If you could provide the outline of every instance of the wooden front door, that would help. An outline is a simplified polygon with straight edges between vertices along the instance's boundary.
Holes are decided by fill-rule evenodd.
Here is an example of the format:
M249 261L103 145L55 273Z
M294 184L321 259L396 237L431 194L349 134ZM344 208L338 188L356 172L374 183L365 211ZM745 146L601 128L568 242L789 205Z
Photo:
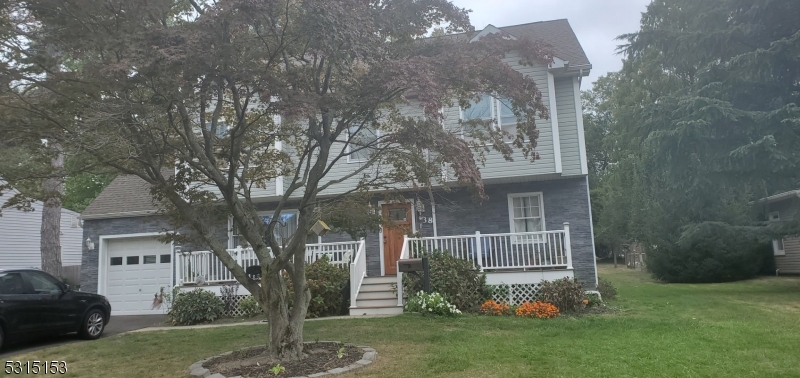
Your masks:
M397 274L397 261L400 257L403 246L404 236L412 231L411 203L382 204L383 228L383 239L384 269L385 275L393 275Z

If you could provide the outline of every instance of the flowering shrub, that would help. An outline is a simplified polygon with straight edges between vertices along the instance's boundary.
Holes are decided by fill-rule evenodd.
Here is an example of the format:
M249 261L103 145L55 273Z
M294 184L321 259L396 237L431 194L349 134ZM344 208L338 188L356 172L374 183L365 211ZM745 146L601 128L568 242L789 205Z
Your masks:
M453 257L450 253L436 250L429 254L431 290L445 295L459 310L467 312L477 312L484 300L491 298L489 288L486 284L486 276L474 267L473 262ZM423 287L423 283L420 277L406 273L403 277L404 292L413 293L421 291Z
M405 306L405 311L410 312L418 312L423 314L427 314L447 316L461 315L461 311L457 309L454 305L448 302L445 297L438 293L431 293L429 294L421 291L409 298Z
M532 302L534 303L525 302L517 308L515 312L516 316L521 317L552 318L557 317L560 312L556 306L550 303L538 301Z
M499 316L509 314L510 310L509 306L504 302L498 302L494 300L487 300L481 305L480 310L482 314Z

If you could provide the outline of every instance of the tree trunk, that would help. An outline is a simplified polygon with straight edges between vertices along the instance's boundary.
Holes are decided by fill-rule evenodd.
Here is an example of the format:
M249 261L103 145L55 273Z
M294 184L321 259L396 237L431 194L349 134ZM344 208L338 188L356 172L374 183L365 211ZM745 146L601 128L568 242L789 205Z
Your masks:
M51 161L53 168L53 176L45 180L43 186L45 197L44 205L42 209L41 228L41 239L40 243L41 253L41 264L42 270L54 276L60 280L62 276L62 268L60 234L61 234L61 216L63 188L63 179L61 175L64 165L64 156L63 151L57 144L53 147L58 151L57 154Z
M281 274L270 274L265 283L262 280L262 289L265 293L266 305L265 311L267 315L269 328L269 343L267 347L268 354L282 361L295 361L303 358L303 333L304 317L298 316L294 318L290 317L287 302L287 289ZM295 293L295 299L294 306L304 306L302 314L306 313L309 301L305 299L308 295L306 285L293 285L299 292L301 301L297 301L299 293Z
M616 268L618 267L617 260L617 253L618 247L615 246L617 245L612 245L612 251L614 264L614 268Z

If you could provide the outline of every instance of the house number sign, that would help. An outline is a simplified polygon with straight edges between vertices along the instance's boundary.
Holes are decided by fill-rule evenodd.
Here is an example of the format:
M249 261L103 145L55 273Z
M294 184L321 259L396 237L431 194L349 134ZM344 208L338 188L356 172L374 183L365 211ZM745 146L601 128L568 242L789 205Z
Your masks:
M419 216L419 218L418 218L422 224L432 224L433 222L433 218L431 217Z

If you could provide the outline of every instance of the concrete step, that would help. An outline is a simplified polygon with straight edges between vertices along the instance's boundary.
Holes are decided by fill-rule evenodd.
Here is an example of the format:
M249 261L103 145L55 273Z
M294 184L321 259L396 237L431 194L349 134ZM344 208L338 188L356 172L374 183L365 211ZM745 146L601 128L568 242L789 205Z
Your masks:
M397 281L397 277L395 276L381 276L369 277L369 276L364 278L364 280L362 284L375 284L379 283L384 284L396 283Z
M388 307L397 306L397 298L377 299L369 299L363 300L359 297L356 302L356 306L359 308L365 307L369 308L370 307Z
M388 291L381 291L365 292L363 291L359 293L357 299L359 300L382 299L392 299L396 300L397 296L394 291L386 290Z
M402 307L398 307L395 302L395 306L391 307L366 307L350 308L349 312L350 316L375 315L391 315L402 314L403 310Z
M368 284L363 282L359 291L360 293L365 292L382 292L386 291L391 292L393 291L391 286L387 284L381 283L374 283Z

